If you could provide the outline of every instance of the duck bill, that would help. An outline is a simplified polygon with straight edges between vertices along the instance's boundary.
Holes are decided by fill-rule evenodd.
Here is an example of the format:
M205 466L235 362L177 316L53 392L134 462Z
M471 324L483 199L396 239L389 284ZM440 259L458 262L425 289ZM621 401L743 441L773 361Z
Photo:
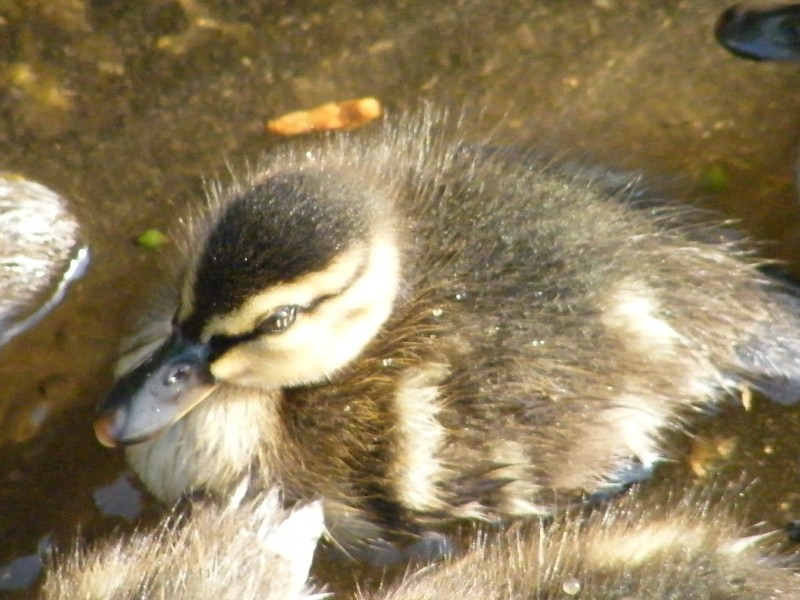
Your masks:
M99 405L94 427L97 438L104 446L113 447L123 444L133 444L144 441L180 419L214 390L216 383L209 369L209 353L207 344L187 342L180 333L175 333L145 362L118 380L109 394Z

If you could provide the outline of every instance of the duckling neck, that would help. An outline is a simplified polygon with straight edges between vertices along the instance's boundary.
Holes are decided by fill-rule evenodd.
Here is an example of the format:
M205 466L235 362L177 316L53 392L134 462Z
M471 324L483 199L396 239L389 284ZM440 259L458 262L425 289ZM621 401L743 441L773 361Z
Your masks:
M191 492L201 490L213 495L229 493L258 464L258 476L269 480L273 469L268 459L276 454L272 449L281 442L278 408L281 392L221 385L216 392L161 435L126 449L126 454L130 465L153 494L164 502L171 503Z

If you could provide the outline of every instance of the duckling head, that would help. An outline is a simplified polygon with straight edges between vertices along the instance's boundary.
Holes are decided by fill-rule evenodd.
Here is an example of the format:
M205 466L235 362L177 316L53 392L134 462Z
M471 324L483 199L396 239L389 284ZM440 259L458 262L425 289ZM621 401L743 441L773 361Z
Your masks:
M111 446L144 441L181 418L222 384L269 390L316 383L326 380L356 357L389 317L399 285L399 252L388 199L338 173L300 169L253 178L220 197L220 207L197 251L191 256L169 338L138 366L121 377L99 408L94 430L102 444Z

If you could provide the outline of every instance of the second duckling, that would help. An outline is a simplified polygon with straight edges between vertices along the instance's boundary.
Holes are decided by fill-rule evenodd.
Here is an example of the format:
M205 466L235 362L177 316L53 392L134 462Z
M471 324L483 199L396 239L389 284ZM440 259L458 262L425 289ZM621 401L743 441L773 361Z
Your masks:
M600 171L547 164L532 153L463 144L442 120L428 115L391 123L375 134L328 139L272 155L243 180L216 190L204 216L188 228L187 258L172 312L145 324L119 366L120 379L100 408L95 430L105 445L125 444L129 462L153 494L169 502L195 490L224 498L243 476L250 475L258 488L279 485L291 500L324 497L329 528L339 540L372 540L394 530L423 529L442 520L547 513L557 496L604 490L644 477L662 455L659 431L682 424L697 408L720 400L744 383L788 402L800 391L800 304L791 289L765 275L749 247L726 229L699 219L691 210L644 197L634 183Z
M41 600L225 600L284 600L325 598L326 594L317 595L307 581L315 548L324 528L321 502L315 502L291 511L283 511L277 491L272 490L249 501L243 501L237 493L225 506L195 504L189 517L170 516L154 532L138 532L129 537L103 543L90 551L78 548L71 553L55 555L46 574L40 596Z
M788 568L796 564L771 552L767 535L742 537L742 529L726 510L690 494L669 507L628 496L619 503L608 503L587 517L579 512L559 516L550 526L527 522L495 537L485 536L461 557L425 567L378 592L358 595L359 600L462 600L467 597L493 600L590 598L597 600L632 598L639 600L794 600L800 597L800 576ZM318 502L284 514L271 494L234 506L197 505L180 528L173 519L155 533L138 533L130 539L104 544L90 552L77 552L59 561L46 575L41 600L86 600L310 600L325 597L306 582L317 538L322 532L322 512Z

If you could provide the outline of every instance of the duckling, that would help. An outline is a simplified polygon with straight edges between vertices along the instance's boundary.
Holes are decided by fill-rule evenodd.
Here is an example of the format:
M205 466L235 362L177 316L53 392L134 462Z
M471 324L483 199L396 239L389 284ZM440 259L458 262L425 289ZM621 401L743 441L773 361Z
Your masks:
M764 598L792 600L800 597L800 576L789 568L796 564L770 550L772 534L743 537L744 530L724 507L688 493L673 505L653 503L631 494L618 503L607 502L588 515L576 510L558 516L551 524L521 523L500 534L478 536L466 554L413 570L399 582L376 592L358 592L357 600L455 600L477 598L502 600L570 598L660 600L688 599L753 600ZM89 552L79 550L59 561L47 572L40 599L79 598L83 600L127 599L214 600L311 600L328 596L307 585L308 571L322 527L322 512L319 501L285 514L274 492L242 503L236 501L223 508L208 503L194 506L191 516L182 523L169 518L156 533L142 534L100 546Z
M15 336L32 327L61 302L70 284L84 273L89 261L89 249L83 242L78 222L69 209L66 200L53 191L42 185L10 173L0 173L0 347Z
M143 326L118 364L119 379L99 408L94 431L105 446L125 445L128 462L154 495L168 502L195 491L223 499L245 474L253 478L256 488L281 487L289 500L324 497L328 531L341 543L384 539L393 531L420 533L451 519L483 519L546 514L563 499L615 488L646 476L663 455L660 431L683 426L688 415L747 384L786 402L796 400L800 370L800 304L786 285L765 275L747 245L724 228L703 222L692 210L651 199L615 174L550 162L522 150L463 143L445 119L428 110L422 117L400 119L371 134L336 137L278 151L229 188L215 187L206 213L188 228L187 258L173 309Z
M270 490L244 502L238 493L225 505L195 503L188 518L173 513L155 531L134 533L131 537L106 542L91 550L75 549L70 554L53 556L40 593L41 600L81 599L88 600L168 599L173 600L224 599L294 600L302 598L312 600L325 597L307 584L308 574L317 542L324 529L322 507L319 501L285 512L281 507L278 491Z
M490 600L590 598L594 600L672 600L681 599L704 600L786 600L800 598L800 575L789 567L797 567L795 562L769 548L770 534L743 537L743 529L725 508L688 494L674 506L644 502L634 496L628 496L619 503L607 503L584 519L575 514L559 516L549 527L529 523L516 527L496 538L484 537L465 555L419 571L397 584L369 597L373 600L456 600L462 598L478 598Z

